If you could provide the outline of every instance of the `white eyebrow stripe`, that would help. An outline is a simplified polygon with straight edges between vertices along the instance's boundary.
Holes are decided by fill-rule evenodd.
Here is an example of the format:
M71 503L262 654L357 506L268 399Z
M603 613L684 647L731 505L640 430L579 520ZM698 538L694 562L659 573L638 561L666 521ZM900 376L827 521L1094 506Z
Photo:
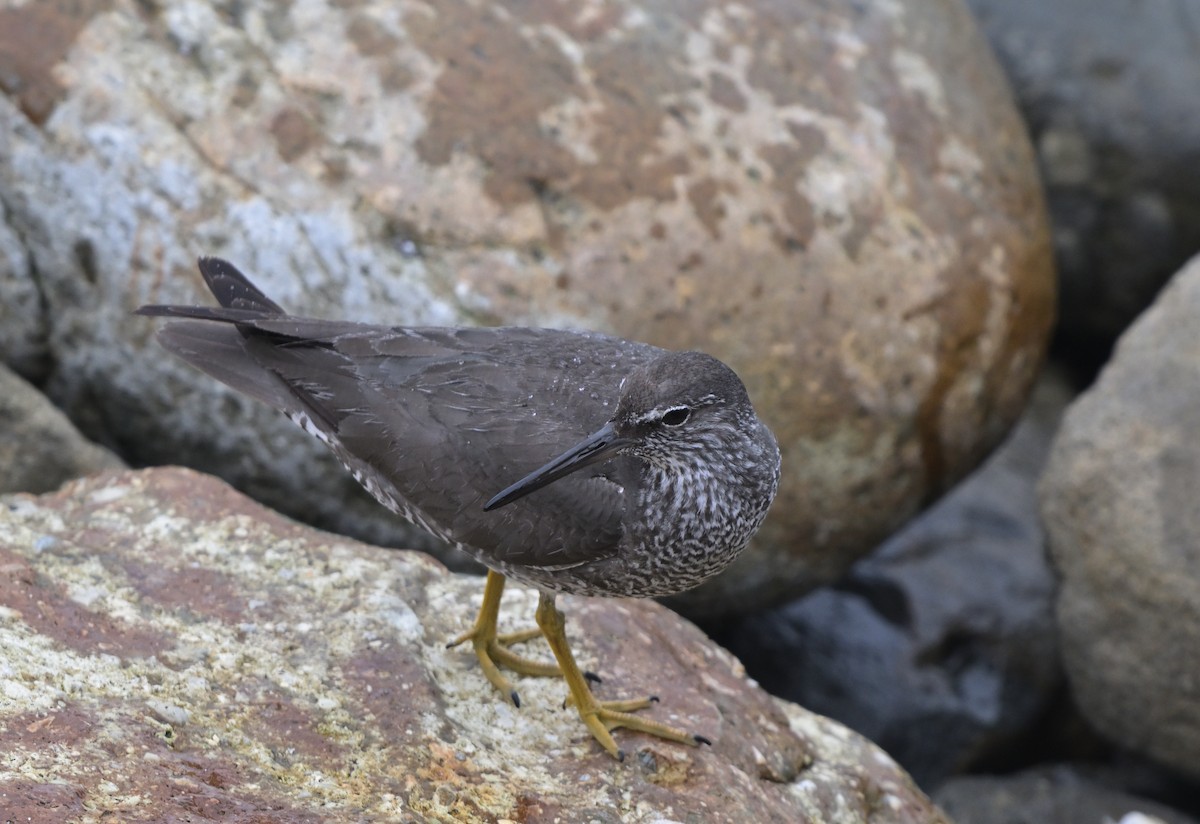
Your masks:
M685 410L690 411L693 407L687 404L678 403L667 406L663 406L657 407L649 411L638 417L632 420L636 423L645 423L659 421L667 413L678 410ZM700 400L702 401L712 399L716 396L709 396Z

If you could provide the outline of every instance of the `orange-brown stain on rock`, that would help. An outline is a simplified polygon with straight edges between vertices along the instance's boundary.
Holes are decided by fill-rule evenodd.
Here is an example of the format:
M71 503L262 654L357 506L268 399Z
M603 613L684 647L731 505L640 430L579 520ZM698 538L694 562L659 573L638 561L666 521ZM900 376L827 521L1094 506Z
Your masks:
M430 743L426 763L415 771L416 784L409 795L409 800L415 812L435 814L448 820L481 821L495 820L495 815L486 811L504 807L508 790L484 780L474 762L466 755L449 744L434 741Z
M943 279L948 283L953 283L953 288L947 287L930 309L935 318L939 336L935 359L938 368L933 381L920 403L915 420L927 490L931 496L945 486L949 469L942 438L944 427L942 415L948 394L964 377L972 372L972 365L980 359L978 350L985 332L985 324L991 299L990 288L984 279L958 267Z
M48 119L66 91L55 78L54 68L65 58L79 34L92 19L110 7L108 0L83 0L48 2L43 1L0 9L0 90L15 99L22 112L34 123L40 125Z

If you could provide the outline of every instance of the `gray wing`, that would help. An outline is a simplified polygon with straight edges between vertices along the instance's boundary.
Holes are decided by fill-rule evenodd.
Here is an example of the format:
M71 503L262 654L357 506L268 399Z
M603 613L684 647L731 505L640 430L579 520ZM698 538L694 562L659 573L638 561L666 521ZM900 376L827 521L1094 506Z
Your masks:
M330 445L357 478L382 502L441 537L474 548L484 562L533 566L572 566L614 555L620 542L625 489L636 481L636 458L621 458L581 471L500 509L485 513L482 506L492 495L573 445L607 421L615 409L621 379L628 371L662 353L656 348L595 334L522 328L491 329L392 328L275 316L250 319L241 314L225 323L186 321L169 324L159 335L164 345L210 375L281 410Z

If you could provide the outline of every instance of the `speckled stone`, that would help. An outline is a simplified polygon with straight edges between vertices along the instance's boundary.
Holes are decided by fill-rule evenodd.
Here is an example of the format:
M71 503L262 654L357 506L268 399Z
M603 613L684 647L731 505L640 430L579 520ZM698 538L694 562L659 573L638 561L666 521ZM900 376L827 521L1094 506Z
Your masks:
M705 732L713 747L691 748L618 731L629 758L618 764L596 745L571 709L562 709L565 687L558 679L516 678L523 700L519 710L498 699L470 652L444 646L469 620L481 594L479 579L450 573L426 555L366 546L289 522L208 476L177 468L97 476L42 497L16 496L0 500L0 806L13 820L63 820L84 814L133 821L187 817L264 822L394 820L399 821L596 821L796 821L946 824L946 820L884 752L834 722L772 698L747 679L739 664L687 622L652 602L562 598L572 642L584 665L605 674L600 696L655 693L662 698L649 714ZM537 594L514 586L505 598L502 626L531 623Z
M146 348L151 325L129 321L127 311L144 302L192 303L200 297L194 257L217 253L244 267L280 304L297 313L389 323L504 323L592 327L671 348L703 348L736 368L781 443L785 470L778 504L756 542L735 568L679 602L696 613L744 609L827 581L974 466L1016 418L1039 362L1054 308L1049 235L1030 148L1000 72L960 0L901 0L860 4L766 0L734 6L719 2L464 3L365 2L213 5L174 0L158 3L0 4L6 94L0 97L0 187L22 251L8 277L36 279L45 327L21 338L44 342L50 393L89 434L124 445L134 462L181 462L218 472L251 493L328 528L407 545L418 539L363 496L301 433Z

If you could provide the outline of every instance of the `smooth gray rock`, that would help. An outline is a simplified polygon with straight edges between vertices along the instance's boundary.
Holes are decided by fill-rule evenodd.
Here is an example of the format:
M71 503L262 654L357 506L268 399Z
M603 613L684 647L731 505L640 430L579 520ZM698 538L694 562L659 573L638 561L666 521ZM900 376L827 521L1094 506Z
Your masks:
M970 776L955 778L942 785L934 794L934 798L957 824L1103 824L1196 824L1196 820L1163 804L1133 795L1084 776L1068 765L1036 769L1010 776Z
M125 465L116 455L86 439L62 413L34 387L0 363L0 493L17 492L43 493L53 490L70 479L107 469L121 468Z
M1116 337L1152 300L1160 288L1200 245L1200 108L1195 99L1200 83L1200 4L1187 0L968 0L1011 79L1037 148L1051 210L1062 288L1060 339L1081 358L1098 366Z
M1193 777L1200 778L1200 365L1200 257L1186 266L1120 341L1114 357L1094 385L1069 408L1054 444L1041 489L1042 510L1052 556L1062 581L1056 610L1066 672L1080 709L1101 735Z

